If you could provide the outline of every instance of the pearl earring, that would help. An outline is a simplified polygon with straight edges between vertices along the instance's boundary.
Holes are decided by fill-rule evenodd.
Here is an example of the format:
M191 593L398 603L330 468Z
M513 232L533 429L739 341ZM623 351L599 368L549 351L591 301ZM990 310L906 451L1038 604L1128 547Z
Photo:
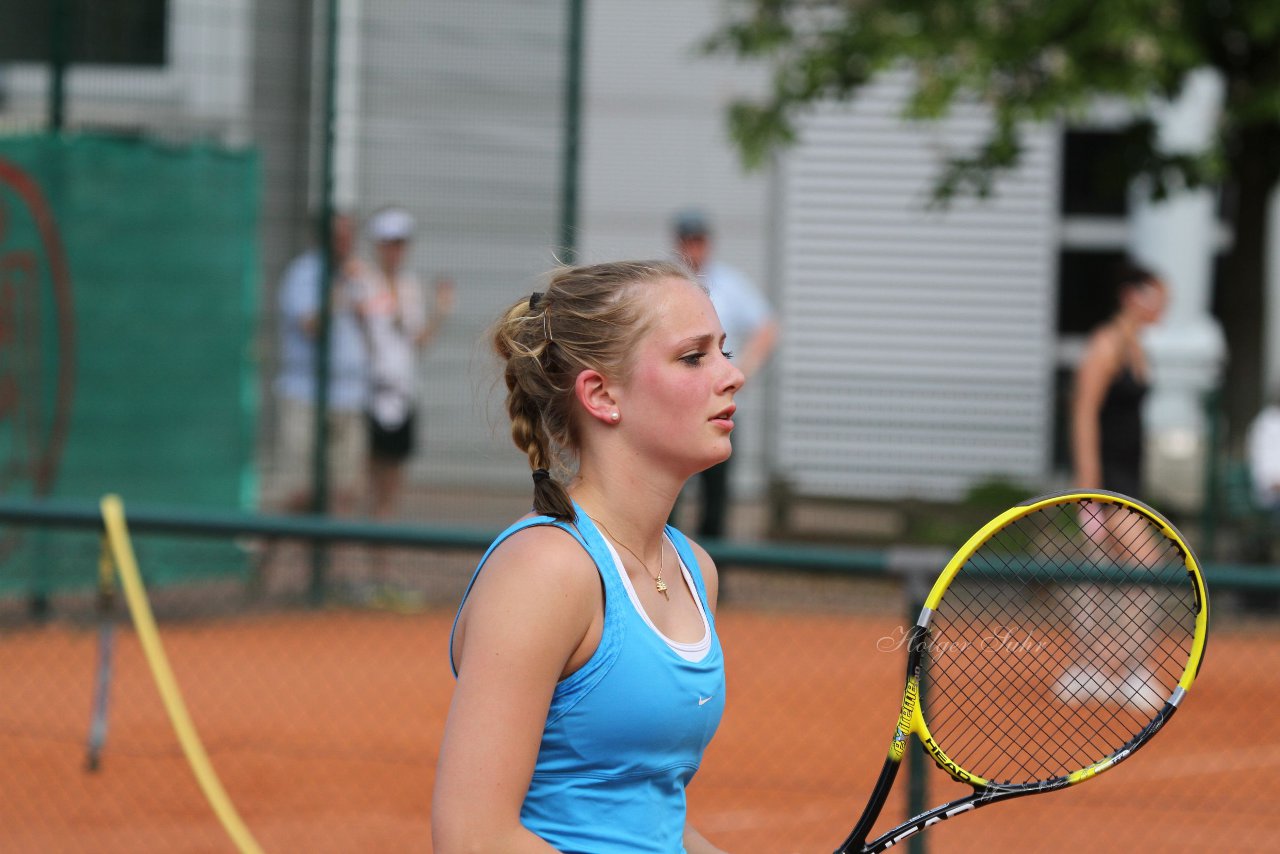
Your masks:
M611 415L611 419L615 422L619 421L620 417L620 412L614 411Z

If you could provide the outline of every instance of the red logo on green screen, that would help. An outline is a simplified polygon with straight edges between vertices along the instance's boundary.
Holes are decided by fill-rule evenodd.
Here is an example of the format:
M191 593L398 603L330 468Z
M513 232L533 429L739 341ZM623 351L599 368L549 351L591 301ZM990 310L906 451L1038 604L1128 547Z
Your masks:
M48 495L54 484L68 425L72 394L74 329L68 266L51 208L37 181L15 164L0 157L0 496L38 496ZM8 535L0 537L0 556L10 545Z

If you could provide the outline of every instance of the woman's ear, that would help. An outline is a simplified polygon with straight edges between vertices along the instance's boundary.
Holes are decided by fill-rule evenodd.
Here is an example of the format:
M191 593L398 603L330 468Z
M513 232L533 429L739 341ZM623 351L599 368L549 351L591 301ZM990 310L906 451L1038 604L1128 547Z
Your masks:
M612 395L607 380L598 371L587 369L579 373L575 380L574 394L588 416L605 423L614 424L619 420L617 403Z

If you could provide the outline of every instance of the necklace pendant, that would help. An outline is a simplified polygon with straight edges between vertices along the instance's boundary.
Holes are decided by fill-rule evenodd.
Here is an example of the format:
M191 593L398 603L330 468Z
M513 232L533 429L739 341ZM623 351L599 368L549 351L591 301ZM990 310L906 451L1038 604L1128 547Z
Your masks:
M655 580L655 586L658 592L660 592L669 601L668 586L662 577L661 573L659 573Z

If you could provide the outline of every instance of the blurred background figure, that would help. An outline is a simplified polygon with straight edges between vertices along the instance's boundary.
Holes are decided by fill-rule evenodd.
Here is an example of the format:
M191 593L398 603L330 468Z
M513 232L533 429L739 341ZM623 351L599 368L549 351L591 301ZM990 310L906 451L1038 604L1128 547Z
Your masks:
M1072 455L1076 487L1083 489L1102 489L1140 498L1143 490L1144 428L1141 408L1151 384L1150 366L1140 336L1145 328L1159 321L1167 304L1167 286L1155 273L1126 261L1115 273L1115 307L1111 316L1092 332L1076 374L1072 407ZM1159 707L1161 700L1152 689L1146 663L1133 655L1123 635L1106 627L1145 624L1158 618L1158 608L1150 590L1135 586L1119 588L1094 584L1079 584L1062 591L1071 603L1078 643L1090 638L1109 638L1107 648L1115 652L1112 662L1071 665L1054 684L1058 698L1072 702L1111 701L1118 696L1131 705L1149 711ZM1146 565L1161 558L1149 528L1128 523L1125 514L1113 506L1082 505L1080 526L1097 547L1119 565Z
M412 215L401 207L386 207L371 216L367 232L374 245L374 264L363 267L358 308L367 341L370 366L367 411L370 486L372 515L379 520L394 519L403 486L404 465L414 451L419 412L417 363L419 352L429 344L454 308L456 298L453 281L445 276L435 279L433 306L428 310L423 285L406 263L416 224Z
M329 374L327 396L327 458L332 510L349 515L359 506L365 445L363 421L367 381L366 345L355 305L362 266L355 253L356 221L348 214L335 212L332 221L330 270L333 280L330 302ZM287 512L304 512L312 505L311 487L317 345L320 324L322 259L320 248L312 248L291 262L282 277L278 297L281 324L280 347L281 366L275 385L279 406L277 450L279 479L276 504Z
M1254 497L1259 507L1274 515L1280 514L1280 387L1272 391L1268 402L1259 412L1251 424L1248 435L1247 448L1250 476Z
M726 335L725 349L746 378L750 379L765 365L777 342L778 328L769 305L763 296L742 273L712 256L712 226L706 214L696 208L679 211L673 218L672 227L676 254L708 291ZM701 506L697 524L698 536L704 538L723 538L726 534L726 522L730 500L730 473L732 457L704 471L698 476ZM740 438L735 434L735 446L740 447Z
M1160 319L1167 304L1167 285L1153 272L1128 262L1117 271L1115 282L1115 309L1111 316L1092 332L1076 374L1071 411L1072 456L1075 485L1080 488L1101 488L1135 497L1142 496L1144 445L1142 407L1151 383L1149 363L1140 338L1143 330Z
M1249 480L1256 511L1256 524L1246 530L1245 554L1248 559L1266 562L1273 560L1275 533L1280 526L1280 387L1271 391L1267 403L1258 413L1250 424L1246 445ZM1275 594L1254 591L1244 600L1251 606L1275 609L1280 600Z

